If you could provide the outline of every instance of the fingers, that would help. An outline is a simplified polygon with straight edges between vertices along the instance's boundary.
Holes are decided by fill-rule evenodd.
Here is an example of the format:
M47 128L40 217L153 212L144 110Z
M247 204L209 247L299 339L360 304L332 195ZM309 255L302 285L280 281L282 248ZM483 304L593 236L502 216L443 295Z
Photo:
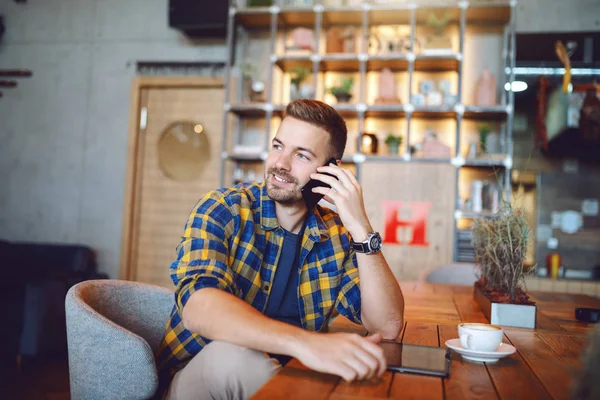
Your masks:
M386 371L387 367L387 362L384 355L382 347L377 344L382 341L382 337L380 333L375 333L375 334L362 339L361 344L366 351L373 357L377 360L377 375L380 376Z
M319 193L325 195L326 197L325 196L326 201L330 202L331 203L336 204L340 197L339 196L338 192L332 189L324 187L316 187L312 189L313 193Z
M350 366L346 363L341 362L339 366L338 372L336 374L343 378L346 382L351 382L355 380L357 376L357 372Z
M342 169L342 170L348 178L348 179L351 183L357 190L361 190L361 187L358 181L355 176L351 171L344 169Z
M367 336L366 339L374 343L380 343L382 340L382 335L378 332L375 333L375 334Z
M372 342L372 340L381 340L381 335L377 333L370 338L365 338L358 335L351 335L351 340L358 346L354 352L355 357L359 359L364 364L369 367L368 375L363 375L360 379L368 378L369 379L376 375L380 378L387 368L387 363L384 356L382 347L377 344Z
M317 173L328 173L333 175L337 177L337 179L341 182L344 187L349 188L355 187L354 183L353 183L349 177L349 175L353 175L350 172L344 169L337 166L324 166L317 168Z
M378 374L380 367L380 361L374 356L367 351L364 351L364 349L360 349L362 350L355 353L356 357L366 369L366 373L359 376L359 379L370 379L374 376Z
M370 378L376 370L371 368L370 365L362 361L363 357L357 354L353 357L348 357L342 361L353 370L354 374L354 379L358 380L362 380L366 378Z
M320 173L314 173L309 176L313 179L316 179L328 184L332 188L339 193L346 194L348 193L347 188L340 180L335 177L327 175ZM349 181L346 185L350 185Z

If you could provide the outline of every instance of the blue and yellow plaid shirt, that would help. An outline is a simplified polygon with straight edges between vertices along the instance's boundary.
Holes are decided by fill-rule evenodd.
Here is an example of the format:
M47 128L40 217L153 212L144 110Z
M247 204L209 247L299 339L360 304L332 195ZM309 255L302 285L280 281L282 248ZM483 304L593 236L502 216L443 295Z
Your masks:
M284 233L277 220L274 201L267 196L266 185L256 183L210 192L194 207L186 224L183 237L177 248L177 258L170 267L171 277L175 285L175 305L166 327L166 333L155 355L163 391L173 375L207 344L210 340L184 329L182 311L190 296L197 290L208 287L221 289L242 299L261 312L265 310L281 253ZM302 328L313 331L325 331L335 307L344 317L360 324L361 305L358 272L355 253L350 244L351 238L337 214L328 209L318 206L308 214L302 241L300 259L300 283L298 289L298 302Z

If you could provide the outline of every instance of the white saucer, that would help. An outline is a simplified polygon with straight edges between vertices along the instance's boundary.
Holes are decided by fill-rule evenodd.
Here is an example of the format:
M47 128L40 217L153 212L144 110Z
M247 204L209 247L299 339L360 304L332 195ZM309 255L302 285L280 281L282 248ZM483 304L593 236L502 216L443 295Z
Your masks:
M516 349L514 346L505 343L501 343L497 350L491 352L466 349L461 346L460 339L449 339L444 343L447 347L459 353L465 359L473 361L492 363L498 361L499 359L515 353Z

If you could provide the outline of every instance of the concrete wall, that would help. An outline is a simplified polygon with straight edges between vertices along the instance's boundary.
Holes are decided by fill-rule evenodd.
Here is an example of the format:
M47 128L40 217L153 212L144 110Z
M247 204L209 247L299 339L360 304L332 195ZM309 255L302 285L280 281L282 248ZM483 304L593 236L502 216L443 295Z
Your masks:
M5 90L5 97L0 100L0 237L9 240L88 244L99 252L100 269L114 278L118 276L126 155L126 146L130 82L135 73L135 62L139 60L192 61L225 60L224 41L193 43L167 27L167 0L28 0L26 4L1 0L0 13L5 15L7 31L0 46L0 68L25 68L34 71L34 78L19 81L18 89ZM600 2L593 0L566 1L562 0L522 0L519 5L519 31L578 30L600 29Z

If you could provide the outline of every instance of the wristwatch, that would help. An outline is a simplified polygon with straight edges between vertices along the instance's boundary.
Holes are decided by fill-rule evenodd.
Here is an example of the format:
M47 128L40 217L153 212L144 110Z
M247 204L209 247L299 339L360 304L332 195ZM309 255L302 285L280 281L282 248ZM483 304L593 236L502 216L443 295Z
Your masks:
M352 241L351 244L352 247L356 252L368 254L372 254L380 251L382 246L382 240L380 234L377 232L371 232L364 241L360 242L356 242Z

